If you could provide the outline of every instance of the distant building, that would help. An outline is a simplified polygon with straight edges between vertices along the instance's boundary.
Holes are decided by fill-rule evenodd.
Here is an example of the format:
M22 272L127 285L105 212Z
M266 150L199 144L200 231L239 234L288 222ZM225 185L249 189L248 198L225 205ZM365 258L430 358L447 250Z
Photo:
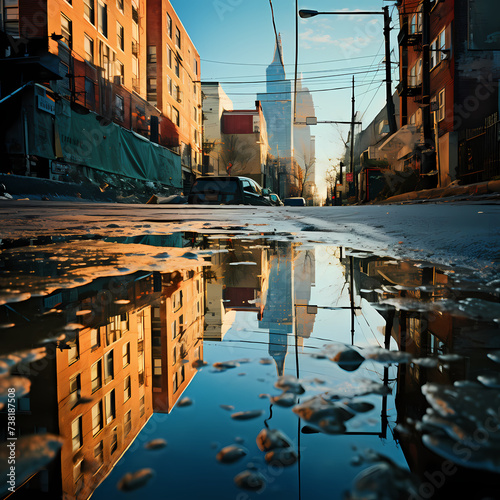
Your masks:
M219 174L226 175L237 175L249 177L253 179L263 186L268 186L272 181L273 173L269 171L268 164L269 149L266 123L260 101L256 101L256 110L226 110L222 112L221 133L221 143L219 169Z
M300 195L307 199L309 204L312 204L316 193L315 165L316 161L315 142L315 137L311 135L311 126L306 124L306 118L316 117L312 95L307 87L302 87L302 77L297 82L297 97L296 104L295 121L293 129L294 153L295 158L303 172L301 179L301 191Z
M218 82L202 82L201 86L202 94L203 130L203 174L220 175L222 171L219 167L226 168L220 164L220 154L222 146L222 138L221 125L223 112L233 110L233 104Z
M287 187L289 181L287 177L290 173L293 154L293 139L292 90L291 81L287 80L283 60L283 52L280 37L275 47L275 51L273 60L266 70L266 93L257 93L257 99L261 101L268 130L270 153L279 166L278 181L279 186L278 193L282 198L288 194Z

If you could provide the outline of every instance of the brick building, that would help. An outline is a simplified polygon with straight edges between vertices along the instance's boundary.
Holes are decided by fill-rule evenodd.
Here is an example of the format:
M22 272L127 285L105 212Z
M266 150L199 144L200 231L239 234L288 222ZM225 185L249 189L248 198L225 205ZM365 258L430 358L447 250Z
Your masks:
M64 179L64 174L83 171L87 168L147 181L157 181L174 189L181 189L181 153L185 180L197 171L197 165L201 161L199 148L201 125L198 108L191 105L202 97L193 82L199 79L199 57L186 32L169 3L152 5L149 18L147 0L118 0L112 3L101 0L49 0L45 3L34 0L3 1L0 34L1 100L2 111L13 117L1 127L2 156L6 158L3 169L10 173ZM177 117L168 99L154 99L151 91L154 81L151 72L155 56L148 47L149 25L153 37L155 24L159 18L155 8L162 8L165 25L171 19L174 40L185 46L176 48L175 61L185 60L176 82L176 102L179 107ZM74 151L89 149L78 133L71 136L68 120L57 123L62 116L75 121L75 129L87 131L91 148L98 151L104 138L112 151L120 151L121 157L114 165L108 151L100 151L101 158L96 160ZM104 127L112 126L104 132L94 122L86 125L80 123L89 112ZM154 165L157 171L152 177L147 165ZM152 141L147 146L135 133ZM187 97L184 103L178 103L180 94ZM66 130L66 139L59 136L60 130ZM170 149L154 148L155 143ZM120 129L133 134L117 134ZM37 127L31 130L30 123L37 123Z
M491 0L453 0L429 1L398 0L401 30L398 37L400 49L400 82L398 89L401 101L400 118L401 129L387 141L386 147L391 143L399 152L398 158L420 174L420 187L444 186L457 179L465 183L484 181L500 174L500 152L498 140L498 80L500 76L500 40L498 36L498 24L491 15L497 3Z

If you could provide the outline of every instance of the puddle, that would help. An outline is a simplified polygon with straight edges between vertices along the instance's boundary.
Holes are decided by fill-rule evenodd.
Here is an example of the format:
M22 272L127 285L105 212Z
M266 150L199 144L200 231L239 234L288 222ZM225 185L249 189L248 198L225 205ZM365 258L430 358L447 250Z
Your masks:
M0 400L3 423L0 438L1 497L87 499L164 497L175 499L228 498L318 499L329 498L454 498L471 482L478 484L478 498L497 498L500 443L500 314L498 281L484 282L451 269L380 257L370 252L295 241L285 234L257 237L178 233L129 237L49 238L3 242L0 257Z

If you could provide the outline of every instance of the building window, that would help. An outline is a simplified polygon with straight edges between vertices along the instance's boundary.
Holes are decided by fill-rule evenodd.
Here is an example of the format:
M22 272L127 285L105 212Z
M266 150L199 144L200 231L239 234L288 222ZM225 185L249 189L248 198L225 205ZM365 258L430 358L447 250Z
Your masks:
M175 394L177 392L178 388L178 376L176 371L173 376L173 393Z
M92 422L93 436L96 436L99 431L103 428L102 400L101 402L100 400L97 404L92 407Z
M123 122L124 120L124 99L122 96L115 94L115 98L114 115L117 120Z
M196 58L194 60L194 72L197 77L198 75L198 62ZM195 89L195 93L196 95L196 91ZM195 88L196 90L196 87Z
M98 6L98 29L99 31L103 36L107 38L108 34L108 29L107 8L107 4L105 4L99 1Z
M444 120L445 118L446 113L445 104L445 89L443 89L439 92L438 99L438 114L437 119L438 117L438 122Z
M103 443L101 440L94 448L94 459L99 469L103 464Z
M114 361L113 350L110 350L109 352L105 354L104 361L104 382L107 383L113 379L114 377Z
M92 106L90 107L94 107L95 103L95 87L94 83L91 79L86 77L85 80L85 88L86 104Z
M138 358L138 368L139 384L140 386L144 385L144 375L145 363L144 352L140 352Z
M130 344L129 342L125 344L124 343L122 352L123 362L123 367L125 367L130 364Z
M75 362L79 359L79 335L77 332L75 338L73 341L68 342L68 344L70 348L68 351L68 364L71 364Z
M91 383L92 393L93 393L98 390L102 387L102 363L100 359L99 361L98 361L92 365L91 370Z
M198 112L196 107L193 107L193 119L197 124L198 116Z
M113 389L110 393L106 394L104 399L105 403L105 412L106 424L108 424L114 420L116 416L115 397L115 390Z
M149 63L156 63L157 61L157 53L155 44L150 46L148 46L148 50L147 61Z
M181 35L180 31L178 27L176 27L175 44L176 48L180 50L181 48Z
M170 39L172 39L172 26L173 28L171 16L167 13L167 32Z
M124 64L117 60L116 63L116 75L120 77L119 80L119 82L122 86L124 83Z
M446 58L446 52L442 52L446 50L446 31L447 30L443 29L436 39L431 43L430 50L430 67L431 69L437 66L442 60Z
M167 77L167 85L168 91L170 96L173 96L173 85L172 80L168 75Z
M117 44L120 49L120 50L124 51L124 30L123 26L119 23L117 21Z
M409 76L409 87L415 87L419 86L422 82L422 59L420 58L412 68L411 68Z
M123 0L117 0L117 7L123 14L124 8L124 4Z
M75 487L75 495L77 498L79 494L83 488L84 484L84 479L82 467L83 463L83 459L81 459L74 465L73 470L73 476Z
M81 381L80 374L77 374L70 379L69 384L69 390L70 394L69 398L71 407L74 407L78 400L80 396L81 386Z
M182 290L179 291L174 293L172 299L172 308L174 312L176 312L182 307L183 303L183 295Z
M72 46L72 22L68 17L61 13L61 28L62 42L64 42L71 50Z
M167 44L167 63L169 68L172 69L172 49Z
M100 340L100 333L99 329L91 329L91 349L94 350L99 347L101 343Z
M132 5L132 19L135 24L138 25L139 21L138 9L137 8L135 5Z
M140 398L139 413L139 414L141 418L144 414L145 412L145 397L144 395Z
M179 79L180 75L180 65L179 60L176 56L175 59L175 74Z
M84 18L93 25L95 24L95 11L94 0L84 0Z
M124 419L124 436L126 436L130 433L132 425L132 421L131 410L130 410L125 414Z
M118 430L116 427L113 429L110 447L110 452L111 456L117 449L118 445Z
M6 34L15 37L19 37L19 4L18 0L6 0L4 3L4 10L3 14L4 22L4 29Z
M104 43L100 40L100 67L104 69L103 74L104 78L108 80L114 76L114 63L115 55L113 51Z
M177 322L178 321L174 320L171 325L172 333L172 339L176 339L175 338L177 335ZM176 111L175 108L174 109L173 107L174 111Z
M132 377L128 376L125 378L124 385L124 402L129 400L131 396L131 378Z
M153 361L153 375L156 376L161 376L162 372L162 362L161 358L154 358Z
M72 427L71 425L72 433L72 448L73 452L78 450L82 445L82 417L80 416L72 422Z

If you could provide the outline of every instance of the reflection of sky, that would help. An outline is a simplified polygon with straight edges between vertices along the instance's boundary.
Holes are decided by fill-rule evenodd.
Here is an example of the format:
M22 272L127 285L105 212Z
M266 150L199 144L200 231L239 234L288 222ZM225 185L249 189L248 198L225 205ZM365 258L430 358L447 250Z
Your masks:
M359 450L373 448L404 466L404 457L392 439L390 428L384 441L378 436L299 434L298 419L291 409L271 406L267 397L258 397L264 394L277 395L281 392L273 387L277 379L275 363L261 364L261 358L269 358L270 332L259 327L256 311L237 311L235 321L222 342L204 342L204 357L208 365L197 374L183 395L193 399L193 406L174 408L169 415L154 414L132 446L107 479L94 493L94 498L141 498L148 495L166 494L166 498L238 498L243 493L234 484L234 476L246 468L247 463L252 462L267 479L267 488L257 498L298 498L298 465L283 469L271 470L264 461L264 453L258 450L255 440L266 419L270 428L277 428L290 437L297 449L300 443L301 460L300 475L302 499L340 498L351 486L353 478L361 469L350 465L350 459L356 455L355 447ZM383 383L383 366L373 362L366 362L355 372L344 371L327 359L316 359L309 354L318 353L323 345L332 341L350 343L351 314L349 310L318 309L312 337L304 339L304 346L299 348L299 375L306 390L300 401L328 390L342 391L342 387L356 385L360 378ZM323 306L349 306L348 289L345 285L344 270L330 248L316 249L316 285L312 290L311 303ZM375 404L375 408L367 414L361 414L346 423L348 432L381 432L381 396L368 396L359 399ZM123 475L145 467L153 468L157 475L143 488L131 493L117 492L115 485ZM219 464L214 456L220 448L235 443L235 438L242 438L249 455L237 463L229 465ZM356 323L356 338L361 345L374 344L374 338L367 337L368 321L376 332L382 318L370 307ZM259 418L247 421L235 421L221 405L234 405L234 411L263 410L264 414ZM294 335L289 332L285 374L297 375ZM252 361L218 374L212 367L212 363L245 358ZM147 451L143 447L147 441L163 437L169 445L161 451ZM388 398L389 422L394 428L395 412L394 396ZM394 379L396 370L391 368L388 379ZM320 385L315 379L326 381ZM379 331L379 341L384 341Z

